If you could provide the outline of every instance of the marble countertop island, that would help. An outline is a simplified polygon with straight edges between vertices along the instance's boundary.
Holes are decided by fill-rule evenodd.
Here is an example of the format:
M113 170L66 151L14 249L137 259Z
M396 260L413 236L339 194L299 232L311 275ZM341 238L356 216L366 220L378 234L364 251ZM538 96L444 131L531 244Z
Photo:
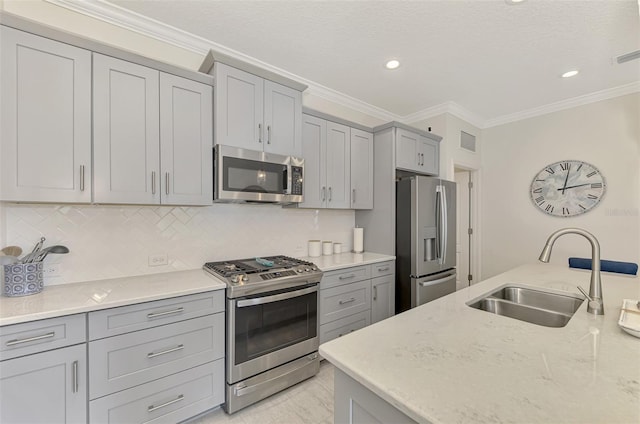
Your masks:
M498 287L511 283L577 294L576 284L588 290L590 272L546 264L534 264L522 266L320 346L320 353L344 373L415 421L425 423L640 423L640 340L622 331L617 324L623 299L640 299L640 278L603 273L602 280L605 316L587 314L587 302L583 302L567 325L561 328L544 327L471 308L467 304Z

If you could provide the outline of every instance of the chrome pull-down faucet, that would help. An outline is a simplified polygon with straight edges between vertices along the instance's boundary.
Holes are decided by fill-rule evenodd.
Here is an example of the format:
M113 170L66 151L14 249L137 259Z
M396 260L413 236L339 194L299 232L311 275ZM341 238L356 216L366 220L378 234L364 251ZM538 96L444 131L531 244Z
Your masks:
M589 300L587 312L596 315L604 315L604 311L601 280L600 269L600 246L598 241L594 235L582 229L576 228L564 228L552 233L549 237L539 257L540 262L548 263L550 258L552 247L556 240L561 236L567 234L576 234L581 235L586 238L590 242L592 249L592 268L590 282L589 295L579 285L578 288L585 296Z

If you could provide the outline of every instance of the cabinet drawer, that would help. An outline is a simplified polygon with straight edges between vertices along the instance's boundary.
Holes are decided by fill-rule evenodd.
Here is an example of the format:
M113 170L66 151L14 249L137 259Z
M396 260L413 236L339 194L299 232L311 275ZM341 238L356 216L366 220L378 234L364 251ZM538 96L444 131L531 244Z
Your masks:
M86 338L86 321L85 314L72 315L0 327L0 361L25 355L85 342Z
M374 278L387 275L391 275L395 273L395 261L391 260L393 261L389 261L377 263L371 265L371 278Z
M158 326L224 311L224 290L216 291L167 299L128 306L103 310L89 313L89 340L94 340Z
M354 331L365 327L370 324L370 315L368 311L364 311L320 326L320 344L324 343Z
M154 380L220 358L224 357L224 313L216 314L132 333L89 342L90 378L90 399L92 399Z
M179 422L222 404L224 400L224 358L129 389L91 401L89 405L90 422L94 424L99 423L174 423Z
M334 271L327 272L324 274L320 284L320 289L325 289L359 281L365 280L370 278L370 266L361 266L359 267L355 267Z
M370 280L364 280L356 283L340 286L320 291L320 323L321 325L359 312L369 310L371 305L370 292Z

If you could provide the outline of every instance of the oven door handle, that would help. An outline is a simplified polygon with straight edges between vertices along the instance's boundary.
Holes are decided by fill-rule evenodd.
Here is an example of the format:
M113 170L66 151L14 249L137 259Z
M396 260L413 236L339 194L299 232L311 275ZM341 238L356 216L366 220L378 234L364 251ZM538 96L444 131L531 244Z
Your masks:
M292 298L297 297L317 291L317 286L315 285L311 287L299 290L269 296L256 298L240 300L237 301L236 304L239 308L264 304Z

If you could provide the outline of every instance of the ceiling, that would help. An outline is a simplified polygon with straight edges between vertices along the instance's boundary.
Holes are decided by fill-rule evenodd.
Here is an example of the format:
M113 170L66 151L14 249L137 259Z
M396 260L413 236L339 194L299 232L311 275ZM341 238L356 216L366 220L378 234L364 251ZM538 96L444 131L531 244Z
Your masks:
M640 79L640 59L618 65L615 57L640 49L640 23L637 0L527 0L519 4L509 4L506 0L415 1L300 1L110 0L111 3L196 35L290 73L308 82L334 90L400 117L406 117L445 104L453 104L482 121L488 121L600 91L638 83ZM392 72L384 68L384 63L391 58L399 59L401 66ZM579 76L561 79L560 74L572 69L580 69Z

